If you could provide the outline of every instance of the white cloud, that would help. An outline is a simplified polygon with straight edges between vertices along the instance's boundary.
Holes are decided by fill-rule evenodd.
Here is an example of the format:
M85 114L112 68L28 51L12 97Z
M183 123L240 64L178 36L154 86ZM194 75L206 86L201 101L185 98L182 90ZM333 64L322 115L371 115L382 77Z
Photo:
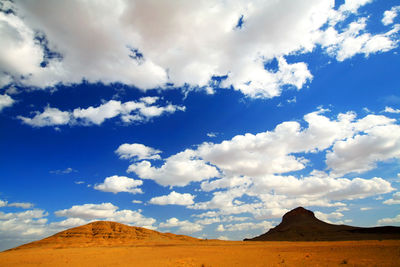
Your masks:
M107 192L111 192L115 194L121 192L126 192L134 194L139 193L143 193L141 189L137 187L141 185L142 185L143 181L139 180L135 180L124 176L118 176L116 175L105 178L104 182L100 184L95 184L94 189L101 191Z
M384 12L382 20L382 23L387 26L388 25L392 24L400 11L400 6L395 6L391 8L391 9Z
M217 237L217 239L227 241L225 240L229 240L229 238L225 236L221 236Z
M209 133L206 134L206 135L211 138L213 138L217 136L217 133L211 132Z
M339 219L342 219L344 215L341 213L337 211L329 213L324 213L319 211L315 211L314 213L317 218L325 222L330 223L336 223L337 225ZM336 222L332 222L332 219L336 220L334 221Z
M143 161L131 164L127 171L136 173L141 179L150 179L154 180L161 185L184 186L193 181L201 181L210 178L219 176L219 172L215 167L208 164L203 160L199 159L195 152L190 149L185 149L187 150L171 156L166 159L164 164L160 168L153 167L149 161Z
M15 102L16 101L9 96L10 95L5 94L4 95L0 95L0 113L4 108L12 106Z
M65 125L71 122L71 114L67 111L62 111L56 108L52 108L48 106L47 106L42 113L38 112L39 111L35 112L35 116L31 118L27 117L19 116L17 117L24 123L34 127L54 126Z
M132 144L127 144L127 143L119 146L117 150L114 152L122 159L129 159L134 158L138 160L149 159L160 159L160 155L159 155L162 151L146 146L145 145L136 143Z
M56 211L55 214L60 217L67 217L78 218L87 220L104 218L108 217L112 217L118 208L118 207L110 203L103 203L101 204L93 204L75 205L68 209L60 210Z
M50 171L50 173L55 174L68 174L73 172L77 172L77 170L72 169L74 168L69 167L63 170L54 170Z
M154 102L149 100L149 97L139 99L139 101L130 101L122 103L119 101L111 100L102 104L97 107L80 108L76 108L72 111L62 111L56 108L46 107L42 113L36 111L35 116L31 118L22 116L18 116L24 123L34 127L54 126L63 125L81 125L85 126L96 125L101 125L105 120L120 116L122 122L126 123L141 122L145 122L154 117L160 116L166 113L173 113L177 111L184 111L186 107L168 104L167 106L161 106L148 104Z
M183 193L183 194L173 191L170 194L162 196L156 197L151 198L149 202L150 204L163 205L182 205L184 206L191 205L195 202L193 200L195 196L188 193Z
M169 219L165 222L163 222L159 224L159 228L170 228L179 227L177 231L178 233L189 234L200 231L203 229L203 226L199 224L193 223L186 220L182 221L174 217Z
M377 221L378 225L400 225L400 214L398 215L393 218L384 218Z
M400 113L400 109L395 109L391 107L386 106L384 111L382 112L393 113Z
M353 172L361 173L375 168L377 162L386 161L390 159L400 159L400 126L389 122L382 125L378 125L364 130L362 134L358 134L345 140L336 142L330 152L329 150L326 156L326 161L328 168L332 169L332 172L338 175ZM382 118L386 121L385 117Z
M219 143L203 143L192 149L187 149L165 159L161 167L156 167L146 160L136 162L128 167L128 171L136 173L140 178L151 179L164 186L183 186L195 181L201 181L200 186L202 191L213 192L211 199L188 206L189 209L206 210L215 210L213 217L203 223L216 223L222 220L215 215L223 215L249 213L258 219L278 218L290 209L300 206L343 207L347 205L341 201L359 199L388 193L394 190L390 183L381 177L375 177L368 179L357 177L349 179L344 175L356 172L360 173L375 168L376 163L399 157L400 145L400 128L396 120L380 115L370 114L359 119L354 112L341 113L336 116L324 115L329 111L321 109L304 116L304 123L297 121L286 121L276 126L273 130L255 134L247 133ZM326 171L310 170L309 174L284 174L303 169L311 165L307 157L315 153L319 153L326 158ZM366 142L359 142L358 146L351 146L359 138L366 138ZM253 200L244 202L241 198L248 196Z
M360 210L363 211L371 210L373 208L369 207L361 207Z
M228 231L243 231L257 229L262 229L264 232L268 230L273 227L273 224L271 222L267 221L263 221L258 223L250 222L234 224L230 224L223 226L224 225L219 225L217 229L217 231L223 231L221 232Z
M294 2L289 0L252 3L245 1L187 1L183 3L174 1L131 1L119 0L112 3L70 1L63 3L42 0L34 4L23 1L12 4L17 15L2 13L0 17L2 41L0 63L0 86L12 82L22 85L44 87L60 84L80 83L84 79L89 82L120 83L135 86L143 90L154 88L167 89L166 83L172 83L174 87L204 88L209 93L215 91L209 86L213 76L227 76L221 85L226 88L232 87L248 96L268 98L278 96L287 85L300 89L313 77L304 62L287 63L284 57L288 55L308 53L320 44L319 36L326 31L320 28L328 21L343 22L347 17L347 13L355 12L371 0L347 0L338 11L334 11L334 1L307 0ZM334 42L340 46L357 48L355 53L372 53L391 50L395 45L395 37L387 33L375 36L366 32L361 35L342 35ZM60 57L48 58L43 47L45 42L40 43L35 37L35 29L42 33L48 41L46 45L50 50L60 53ZM263 64L277 58L279 64L276 72L265 69ZM153 106L144 110L145 114L153 115L159 112ZM353 55L344 48L347 52L337 56L340 61ZM235 27L242 16L244 23L240 29ZM39 66L44 60L46 67ZM362 36L362 40L352 40ZM345 45L347 38L352 39ZM358 43L363 43L359 50ZM329 51L329 46L322 46Z
M144 203L142 201L138 200L132 200L131 202L134 204L139 204Z
M358 9L363 6L367 4L372 2L374 0L345 0L345 3L339 7L340 11L345 12L357 12Z
M10 203L6 206L12 207L16 207L26 209L32 208L34 205L32 203L24 202L13 202L15 203Z
M8 203L8 201L6 201L0 200L0 207L15 207L19 208L28 209L32 208L34 205L34 204L27 202L18 202Z
M384 204L391 205L397 204L400 204L400 192L397 192L393 194L391 199L386 200L382 203Z
M390 51L398 46L397 34L400 29L400 25L394 25L393 28L386 32L373 35L365 31L367 24L367 18L359 18L357 21L350 23L344 31L338 32L333 25L325 31L320 33L319 40L321 44L331 56L335 56L338 61L343 61L357 54L363 54L367 56L374 53Z
M0 207L4 207L7 206L8 201L7 203L7 201L0 200Z
M134 211L125 209L123 210L118 210L118 207L110 203L103 203L101 204L91 204L75 205L68 209L60 210L55 212L55 216L81 219L87 221L100 219L110 221L114 221L126 224L152 229L156 228L152 225L157 221L155 219L146 217L141 214L141 210Z

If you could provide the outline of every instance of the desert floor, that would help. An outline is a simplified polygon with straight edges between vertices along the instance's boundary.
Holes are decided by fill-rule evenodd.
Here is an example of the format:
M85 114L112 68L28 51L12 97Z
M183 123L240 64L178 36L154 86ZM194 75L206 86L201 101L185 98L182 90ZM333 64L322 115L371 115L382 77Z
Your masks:
M0 253L0 266L103 266L400 266L400 240L386 241L352 241L330 242L240 242L218 241L204 241L188 243L137 243L130 246L108 247L60 248L35 248L10 251Z

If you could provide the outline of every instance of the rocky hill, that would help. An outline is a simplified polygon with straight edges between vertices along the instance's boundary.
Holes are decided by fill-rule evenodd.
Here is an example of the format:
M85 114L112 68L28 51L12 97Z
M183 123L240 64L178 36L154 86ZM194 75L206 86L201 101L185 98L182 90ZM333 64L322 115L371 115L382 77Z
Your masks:
M313 212L301 207L298 207L284 215L280 224L274 228L270 229L268 232L256 237L250 239L246 239L243 241L334 241L357 240L371 240L394 239L400 239L400 227L388 226L367 228L344 225L335 225L324 222L316 218Z
M63 231L41 240L32 242L15 248L12 250L39 247L52 248L75 247L104 246L135 245L145 242L152 242L156 243L168 241L171 242L176 242L195 241L199 239L182 235L177 235L169 233L162 233L144 228L125 225L120 223L108 221L97 221L88 224Z

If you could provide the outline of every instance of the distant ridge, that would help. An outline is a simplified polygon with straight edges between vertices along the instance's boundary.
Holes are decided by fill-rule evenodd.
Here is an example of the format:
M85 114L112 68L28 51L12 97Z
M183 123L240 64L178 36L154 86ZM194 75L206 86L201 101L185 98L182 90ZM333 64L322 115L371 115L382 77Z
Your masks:
M41 247L50 248L77 247L104 246L133 245L142 242L152 242L156 243L160 242L171 241L183 242L188 241L195 241L199 239L183 235L177 235L169 233L162 233L144 228L131 226L115 222L107 221L97 221L85 225L69 229L55 234L49 237L13 248L12 250Z
M400 239L400 227L388 226L367 228L344 225L335 225L324 222L316 218L313 212L302 207L298 207L290 211L284 215L280 224L261 235L250 239L244 239L244 241L339 241L362 240Z

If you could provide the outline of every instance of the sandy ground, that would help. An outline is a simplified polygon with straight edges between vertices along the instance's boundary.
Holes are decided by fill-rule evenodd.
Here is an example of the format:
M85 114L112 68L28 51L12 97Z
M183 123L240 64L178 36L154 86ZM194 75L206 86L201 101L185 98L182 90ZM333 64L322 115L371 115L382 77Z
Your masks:
M117 247L56 248L35 248L10 251L0 253L0 266L135 266L297 266L400 266L400 240L386 241L351 241L329 242L240 242L218 241L208 241L185 243L137 243L131 246Z

